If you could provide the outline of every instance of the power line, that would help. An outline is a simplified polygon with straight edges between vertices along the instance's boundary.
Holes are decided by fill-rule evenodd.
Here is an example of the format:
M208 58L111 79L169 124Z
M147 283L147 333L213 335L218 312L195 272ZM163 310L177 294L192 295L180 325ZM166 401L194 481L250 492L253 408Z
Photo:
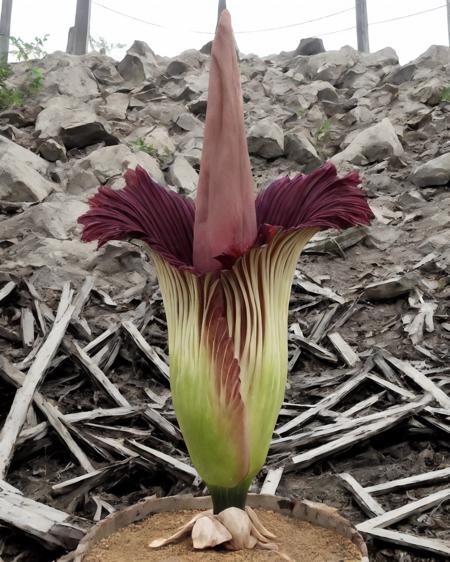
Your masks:
M336 16L354 11L354 6L346 9L301 22L275 27L251 30L241 30L233 32L236 34L248 34L259 33L282 30L297 27L331 18ZM100 3L101 2L94 2L94 4L106 10L126 18L148 25L162 29L179 31L180 29L171 28L164 25L148 21L125 13ZM195 30L187 30L183 30L191 33L212 36L214 32Z
M251 30L241 30L233 32L236 34L251 34L275 31L293 28L320 21L343 14L355 11L355 7L351 7L346 9L301 22L275 27L266 28ZM214 32L198 30L188 30L181 28L173 28L136 17L112 8L99 2L94 2L94 4L106 10L134 21L169 31L181 31L203 35L213 36ZM406 19L446 8L447 4L440 6L408 14L387 19L370 22L368 27ZM320 36L327 36L355 30L357 26L352 26L329 32L321 33Z
M308 24L324 20L335 16L354 11L356 9L353 7L336 12L332 13L316 18L302 22L276 27L254 30L248 30L236 31L235 34L245 34L258 33L272 31L280 30L297 27Z
M375 21L373 22L369 22L369 27L371 26L388 23L394 21L402 20L442 9L442 8L446 8L446 5L442 5L440 6L418 12L413 13L388 19ZM352 26L337 30L320 34L320 37L322 37L350 31L356 30L356 26Z
M440 6L428 9L413 13L402 16L400 16L383 20L376 21L371 23L369 23L369 26L377 25L405 19L412 17L439 10L443 8L446 8L448 6L445 4Z

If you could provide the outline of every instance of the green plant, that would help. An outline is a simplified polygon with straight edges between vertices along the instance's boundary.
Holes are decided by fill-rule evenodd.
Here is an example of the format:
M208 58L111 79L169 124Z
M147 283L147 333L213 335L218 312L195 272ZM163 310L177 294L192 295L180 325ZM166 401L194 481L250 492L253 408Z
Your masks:
M32 67L31 70L32 78L25 86L27 93L31 96L35 95L41 90L43 86L44 78L43 69L39 67Z
M318 142L325 142L327 139L330 133L332 124L330 119L326 119L318 128L315 133L315 136Z
M443 88L441 95L441 102L448 103L446 102L450 102L450 84L449 84Z
M5 64L0 66L0 110L5 110L13 108L18 108L23 106L26 99L35 95L40 91L43 85L44 77L42 68L36 67L31 67L31 78L27 81L19 88L12 88L7 85L6 81L12 74L12 66Z
M7 79L13 74L12 66L6 63L0 64L0 110L23 107L26 99L37 94L42 88L44 80L44 72L42 68L33 66L31 69L31 77L23 84L18 88L9 87L6 83ZM40 58L46 55L44 47L49 35L45 35L43 38L35 37L34 41L27 42L19 38L11 36L10 41L15 50L11 50L11 54L19 61L27 61L31 59Z
M6 64L2 64L0 67L0 110L4 110L13 107L19 107L23 105L23 98L19 90L11 88L6 85L6 80L11 76L12 72L12 68Z
M214 513L228 512L230 528L242 530L239 541L232 548L255 547L257 535L264 542L264 531L254 515L244 512L249 486L265 462L283 400L288 370L287 327L291 287L299 255L309 240L321 229L369 224L372 215L356 174L339 177L331 161L309 174L278 179L255 198L254 187L247 144L236 48L229 13L225 11L221 15L213 44L210 68L208 102L200 178L195 202L159 185L140 166L125 173L125 188L118 190L103 186L90 201L91 208L77 221L84 226L82 239L87 242L98 241L99 247L111 240L138 239L154 261L166 312L170 358L170 382L174 409L193 464L211 493ZM211 517L198 525L194 519L172 538L153 541L150 546L159 547L191 531L211 529ZM290 422L277 429L279 434L288 432ZM143 148L146 142L137 138L132 145Z
M137 151L141 151L146 153L155 158L159 159L160 157L158 150L152 145L145 142L145 141L141 136L128 144Z
M10 41L15 49L10 51L13 56L19 61L27 61L31 59L38 59L43 57L47 54L44 48L49 36L47 33L44 37L35 37L33 41L27 42L19 38L10 35Z
M93 49L99 53L103 55L109 55L113 49L122 49L127 45L120 43L110 43L103 37L95 38L90 35L89 41Z
M24 99L22 93L16 89L12 89L0 84L0 111L9 109L22 107L24 103Z

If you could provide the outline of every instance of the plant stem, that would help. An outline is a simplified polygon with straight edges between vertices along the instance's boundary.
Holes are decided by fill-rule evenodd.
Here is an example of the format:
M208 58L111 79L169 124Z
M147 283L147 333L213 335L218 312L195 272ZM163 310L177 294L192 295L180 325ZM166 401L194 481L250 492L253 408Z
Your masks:
M236 488L225 488L208 486L212 498L214 514L217 514L226 509L232 507L236 507L243 510L245 510L246 500L251 481L244 480Z

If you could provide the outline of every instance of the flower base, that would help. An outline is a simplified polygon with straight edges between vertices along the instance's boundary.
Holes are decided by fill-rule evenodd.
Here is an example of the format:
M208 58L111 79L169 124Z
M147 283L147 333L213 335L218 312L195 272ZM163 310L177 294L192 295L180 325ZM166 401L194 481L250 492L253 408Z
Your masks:
M192 561L199 560L218 561L224 558L229 562L242 559L242 552L231 553L220 547L206 551L194 550L190 537L178 543L155 549L149 548L148 544L159 537L168 536L187 523L194 515L205 516L199 511L211 511L212 504L209 497L174 496L165 498L150 498L114 514L94 526L80 543L76 551L65 556L58 562L122 562L130 560L134 562L163 560ZM296 501L274 496L248 495L247 504L257 512L264 526L278 536L272 542L277 544L278 553L256 550L247 551L246 560L308 560L307 548L316 549L309 559L319 560L323 548L322 561L329 562L344 560L355 562L368 562L367 550L363 539L347 520L340 516L335 509L305 500Z

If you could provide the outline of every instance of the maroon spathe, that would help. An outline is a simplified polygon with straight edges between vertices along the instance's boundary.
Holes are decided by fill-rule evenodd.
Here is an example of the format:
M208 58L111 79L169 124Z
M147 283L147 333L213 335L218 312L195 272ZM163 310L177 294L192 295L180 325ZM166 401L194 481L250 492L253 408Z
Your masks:
M237 259L256 245L267 244L278 230L345 228L370 222L372 215L364 194L358 187L360 180L356 171L339 179L334 165L329 162L310 174L278 179L255 198L245 131L240 77L230 16L226 9L222 14L217 28L212 51L204 144L196 203L160 186L140 167L125 174L126 188L117 191L103 186L90 201L91 209L78 220L84 227L82 239L86 241L99 240L99 247L110 240L138 238L143 240L173 266L202 274L231 268Z
M90 199L91 209L80 218L79 222L84 225L82 239L87 242L97 240L99 247L111 240L141 239L174 266L202 273L193 263L193 242L195 205L192 200L162 187L152 180L142 168L138 167L135 171L128 171L125 175L126 187L120 190L103 187ZM301 229L309 228L326 229L331 228L342 229L361 224L368 224L373 216L363 192L357 187L360 181L355 172L339 179L334 165L329 162L308 175L300 175L291 180L287 177L277 180L257 196L254 202L257 221L257 234L249 246L267 243L267 234L279 229ZM218 265L214 269L230 267L241 254L233 246L216 257Z

